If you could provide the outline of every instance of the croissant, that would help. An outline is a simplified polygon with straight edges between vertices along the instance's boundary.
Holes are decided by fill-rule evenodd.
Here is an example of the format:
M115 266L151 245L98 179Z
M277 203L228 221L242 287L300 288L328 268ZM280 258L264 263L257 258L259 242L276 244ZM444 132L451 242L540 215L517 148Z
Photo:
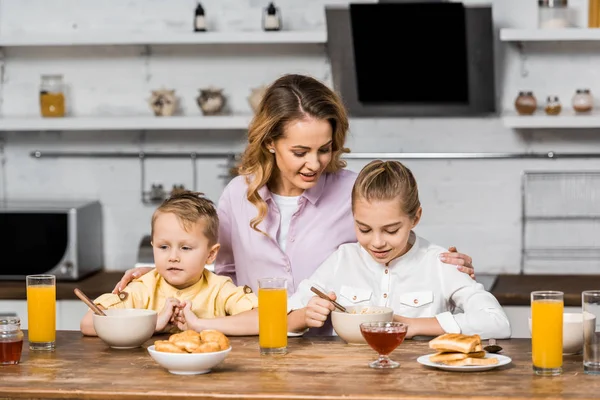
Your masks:
M163 340L155 341L155 349L158 351L176 353L204 353L221 351L229 348L230 344L229 340L223 333L216 330L204 330L199 333L192 330L188 330L171 335L168 340Z
M219 344L220 350L225 350L229 348L230 344L228 338L222 333L216 330L204 330L199 333L203 342L215 342Z
M155 350L158 351L164 352L179 353L185 353L187 352L176 345L167 340L158 340L160 341L155 341Z

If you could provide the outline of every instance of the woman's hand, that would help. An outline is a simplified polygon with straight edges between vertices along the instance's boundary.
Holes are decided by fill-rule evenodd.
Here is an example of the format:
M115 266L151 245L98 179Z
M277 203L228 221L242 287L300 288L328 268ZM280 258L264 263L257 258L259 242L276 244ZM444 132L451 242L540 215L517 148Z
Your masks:
M164 331L166 327L170 324L175 314L176 310L180 305L179 300L170 297L166 299L165 305L158 315L157 320L155 332L160 332Z
M317 296L313 296L309 301L306 307L305 312L305 322L307 327L311 328L316 327L314 328L322 327L327 319L328 315L335 309L334 305L329 301L323 299ZM328 295L331 300L336 300L337 296L332 291Z
M153 267L138 267L127 270L122 278L117 284L111 293L117 294L121 292L127 285L129 283L134 279L139 277L153 270Z
M444 253L440 254L440 260L447 264L455 265L459 271L463 272L469 275L473 279L475 279L475 273L474 268L472 262L472 258L466 254L458 253L457 248L453 246L449 248L449 252Z

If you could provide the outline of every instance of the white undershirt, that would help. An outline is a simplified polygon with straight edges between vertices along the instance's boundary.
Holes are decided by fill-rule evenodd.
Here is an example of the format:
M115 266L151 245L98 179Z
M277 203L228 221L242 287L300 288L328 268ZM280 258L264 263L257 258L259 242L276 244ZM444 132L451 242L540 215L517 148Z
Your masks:
M277 242L284 253L286 249L287 238L291 222L292 216L298 209L298 200L300 196L292 196L294 197L277 195L272 193L273 198L278 207L280 214L280 228L277 237Z

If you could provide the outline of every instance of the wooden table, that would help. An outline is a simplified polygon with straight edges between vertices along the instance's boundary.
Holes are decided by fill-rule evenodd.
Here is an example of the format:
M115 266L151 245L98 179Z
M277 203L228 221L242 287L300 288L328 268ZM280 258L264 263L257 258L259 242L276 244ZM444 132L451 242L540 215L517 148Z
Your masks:
M284 356L259 356L257 337L231 338L233 349L226 360L209 374L190 376L172 375L155 363L144 348L129 350L114 350L109 348L98 338L83 338L79 332L58 332L57 352L48 354L30 352L25 345L21 364L14 366L0 366L0 398L71 399L146 399L150 398L173 399L199 398L216 399L405 399L454 398L484 399L565 398L598 399L600 391L600 376L584 375L582 367L582 356L565 356L563 375L556 377L537 377L532 372L530 357L530 340L516 339L499 342L504 348L503 353L514 359L512 364L491 371L474 373L447 372L422 366L415 361L417 357L431 352L426 341L406 341L392 354L392 358L402 364L396 370L377 370L369 368L367 364L376 358L375 352L366 346L348 346L337 337L315 338L290 338L289 353ZM157 339L153 338L145 347Z

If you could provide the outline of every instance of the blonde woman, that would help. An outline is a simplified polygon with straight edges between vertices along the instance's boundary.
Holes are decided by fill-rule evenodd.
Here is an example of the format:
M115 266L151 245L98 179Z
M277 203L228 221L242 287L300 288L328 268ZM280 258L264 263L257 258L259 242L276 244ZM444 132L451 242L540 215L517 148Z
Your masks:
M357 174L344 168L346 164L340 157L348 151L344 146L348 129L348 120L346 111L338 95L319 81L305 75L284 75L271 84L261 101L258 112L249 126L248 141L239 169L240 174L227 185L218 202L218 212L220 220L220 250L215 263L215 273L231 277L239 285L246 285L257 291L257 279L265 277L285 277L288 281L288 295L293 294L301 281L309 277L325 259L342 244L356 242L351 206L351 191ZM473 276L472 260L469 256L455 252L447 252L440 255L445 263ZM132 279L145 273L151 269L142 267L127 271L115 289L117 291Z

